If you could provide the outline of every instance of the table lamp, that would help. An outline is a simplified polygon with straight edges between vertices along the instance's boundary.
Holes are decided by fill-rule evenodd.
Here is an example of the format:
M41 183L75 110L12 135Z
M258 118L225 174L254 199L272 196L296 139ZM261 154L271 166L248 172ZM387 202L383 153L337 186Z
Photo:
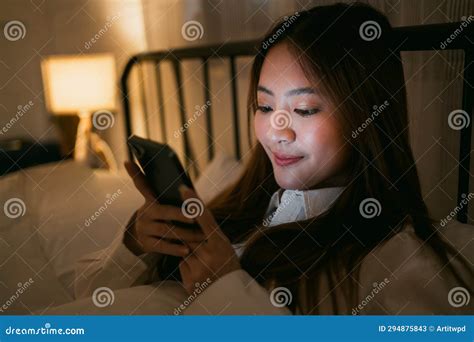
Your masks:
M75 144L74 159L79 162L88 163L90 157L89 148L96 153L101 152L110 169L116 169L116 164L112 152L107 144L97 134L92 132L92 120L97 129L104 129L104 126L96 127L96 115L108 116L109 122L114 120L112 112L115 108L115 102L116 90L115 85L116 81L115 62L112 54L93 54L89 55L62 55L50 56L42 60L41 65L45 94L46 106L49 112L55 115L79 115L79 121Z

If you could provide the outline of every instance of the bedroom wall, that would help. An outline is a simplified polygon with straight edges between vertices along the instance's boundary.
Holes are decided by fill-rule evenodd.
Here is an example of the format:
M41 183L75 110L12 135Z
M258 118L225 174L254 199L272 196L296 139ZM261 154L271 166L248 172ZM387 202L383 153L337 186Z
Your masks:
M15 115L18 106L32 101L34 105L0 139L21 138L33 139L39 142L58 140L58 130L52 122L44 104L43 90L40 67L40 61L43 56L54 54L82 54L108 52L116 56L117 78L130 55L148 49L144 33L142 5L140 0L113 0L109 1L95 0L1 0L0 5L0 20L2 31L0 39L0 128ZM125 152L125 146L123 140L123 118L120 114L115 117L115 125L102 133L108 141L120 161ZM14 41L7 40L3 33L4 25L13 20L18 20L25 26L24 38ZM105 26L107 31L94 43L86 44ZM120 102L117 101L117 111L121 112Z

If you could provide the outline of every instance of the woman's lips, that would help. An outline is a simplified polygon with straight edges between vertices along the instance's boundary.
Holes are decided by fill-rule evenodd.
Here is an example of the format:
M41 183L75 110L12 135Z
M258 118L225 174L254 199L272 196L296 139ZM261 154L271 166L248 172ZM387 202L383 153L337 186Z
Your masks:
M290 165L296 163L302 159L303 157L304 156L300 156L284 155L272 152L274 157L275 163L280 166L285 166Z

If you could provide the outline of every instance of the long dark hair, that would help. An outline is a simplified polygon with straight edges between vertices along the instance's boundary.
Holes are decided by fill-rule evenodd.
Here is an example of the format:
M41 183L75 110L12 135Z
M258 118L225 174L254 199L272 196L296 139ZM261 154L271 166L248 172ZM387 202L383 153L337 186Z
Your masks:
M269 227L261 224L271 196L279 187L274 178L271 162L260 144L256 144L243 176L231 187L208 205L232 241L246 241L246 248L241 260L242 267L261 284L269 289L278 286L284 286L291 290L293 298L290 308L294 313L319 314L317 294L320 274L327 274L330 286L340 282L345 288L345 301L357 306L356 282L362 260L373 249L388 240L408 225L413 226L417 236L431 246L442 262L450 265L449 254L457 254L453 247L440 238L422 197L419 179L409 140L406 92L401 57L392 44L394 31L385 16L369 6L356 3L316 7L287 17L276 23L263 40L253 64L249 94L249 121L257 109L257 87L263 63L269 50L277 44L286 43L308 78L337 108L335 114L342 127L350 152L349 172L352 176L343 192L327 211L316 218ZM361 214L360 204L367 199L380 204L378 216ZM335 313L350 314L350 308L345 312L337 312L338 297L331 295ZM465 282L457 275L459 282Z

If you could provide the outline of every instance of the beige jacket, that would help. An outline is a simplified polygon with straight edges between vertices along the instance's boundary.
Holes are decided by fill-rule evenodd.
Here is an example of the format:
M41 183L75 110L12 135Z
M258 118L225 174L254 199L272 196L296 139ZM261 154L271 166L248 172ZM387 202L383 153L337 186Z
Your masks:
M359 305L352 308L340 301L338 312L352 312L352 314L410 315L427 314L473 314L473 306L471 298L472 286L467 289L461 287L442 264L437 261L435 254L420 241L415 234L413 228L408 227L381 247L375 249L362 261L358 293ZM174 302L182 308L169 308L166 312L160 307L159 314L164 312L197 315L248 315L259 314L271 315L292 314L284 305L293 299L288 289L280 288L270 292L258 284L249 274L241 269L230 273L211 283L199 288L189 297L177 282L172 293L173 298L183 297ZM145 284L159 284L160 280L155 266L159 256L148 254L137 257L122 243L123 237L119 236L109 248L89 255L79 261L76 272L75 292L76 298L91 296L95 289L102 287L118 290ZM271 226L282 223L314 217L325 211L340 194L344 188L328 188L307 191L289 190L279 190L272 196L267 212L267 224ZM440 233L458 249L459 254L473 264L473 227L454 222L440 229ZM322 275L320 282L318 310L322 314L331 314L335 312L330 297L333 293L343 298L338 283L334 288L330 288L326 278ZM469 285L474 283L473 267L466 269L457 264L457 268ZM234 245L237 254L242 255L242 245ZM166 286L154 288L161 291L170 286L168 281Z

